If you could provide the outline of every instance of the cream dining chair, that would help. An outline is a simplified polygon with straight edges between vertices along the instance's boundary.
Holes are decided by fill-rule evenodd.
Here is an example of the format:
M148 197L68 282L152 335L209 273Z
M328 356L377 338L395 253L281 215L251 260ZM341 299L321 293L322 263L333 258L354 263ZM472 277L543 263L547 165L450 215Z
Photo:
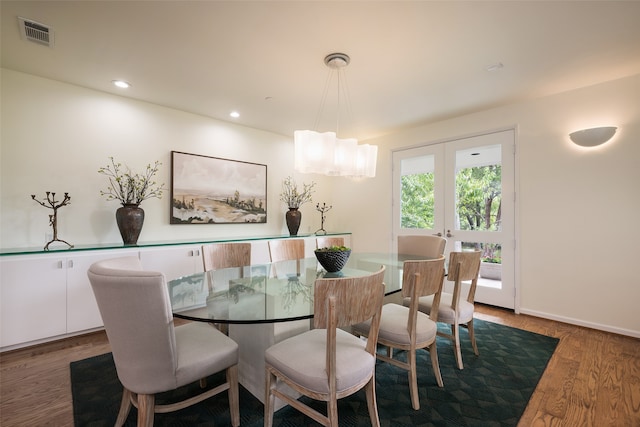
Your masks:
M437 308L442 287L444 271L444 256L436 259L405 261L403 265L403 280L402 295L410 300L409 307L393 303L384 304L382 311L378 339L378 343L388 347L387 355L377 354L378 359L408 371L408 377L412 406L414 410L420 409L420 403L417 382L416 350L425 348L429 351L433 370L438 386L443 388L443 382L439 366L436 344L437 326L436 321L418 310L419 298L429 296L434 298L433 307ZM366 321L353 327L353 333L359 336L368 336L370 328L370 321ZM393 357L392 349L406 350L406 362Z
M202 252L203 266L205 271L211 271L228 268L238 268L239 278L244 277L244 271L243 267L251 265L251 243L217 243L213 244L202 245ZM228 324L214 323L215 327L219 329L222 333L228 334ZM209 289L210 293L213 293L212 285L213 281L208 281Z
M402 254L419 255L429 258L436 258L444 254L446 243L446 239L442 237L430 235L401 235L397 237L398 245L398 253Z
M203 265L205 271L222 269L227 268L251 266L251 243L216 243L202 246Z
M115 364L118 378L124 388L120 408L115 425L120 426L124 424L132 405L138 408L137 426L153 426L154 413L175 411L202 401L227 390L231 415L231 424L235 427L240 425L238 377L238 345L219 331L204 323L194 322L175 327L165 278L163 273L143 270L140 260L136 257L124 257L99 261L91 265L87 273L102 317ZM155 395L198 381L220 371L226 371L226 381L222 384L183 401L162 405L155 405Z
M269 240L268 244L271 262L277 262L291 260L295 260L304 258L305 252L304 239L279 239L277 240Z
M292 337L271 346L265 353L266 385L265 392L264 427L272 427L276 397L282 400L324 426L339 427L337 400L350 395L361 389L365 389L369 415L372 426L379 426L375 387L376 346L384 291L384 266L378 272L362 277L319 279L315 280L314 301L314 329ZM296 391L313 399L327 402L327 415L320 413L296 398L289 395L278 386L281 381ZM364 341L341 329L361 322L371 318L371 326L368 340Z
M269 240L268 244L271 262L276 263L284 261L296 261L296 270L297 274L300 274L300 260L305 257L305 247L303 239L280 239L276 240ZM277 269L275 265L272 265L271 275L277 276Z
M344 238L342 237L316 237L316 248L322 248L336 246L344 246Z
M437 309L433 296L421 297L419 301L419 310L440 322L449 324L451 328L451 335L438 331L438 335L448 338L453 342L457 365L459 369L463 369L459 331L461 326L468 329L470 339L475 355L479 355L473 327L474 309L474 302L479 272L481 251L465 251L463 252L450 252L447 273L447 280L454 283L453 294L442 292ZM470 281L468 292L463 296L463 284ZM405 297L403 304L407 305L411 302Z

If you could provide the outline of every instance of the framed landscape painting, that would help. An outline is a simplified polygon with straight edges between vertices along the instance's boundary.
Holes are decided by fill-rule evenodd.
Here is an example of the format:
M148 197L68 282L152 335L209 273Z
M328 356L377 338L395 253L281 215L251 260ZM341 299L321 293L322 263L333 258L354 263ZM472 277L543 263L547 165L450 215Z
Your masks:
M171 202L170 224L219 224L242 223L267 223L267 165L172 151Z

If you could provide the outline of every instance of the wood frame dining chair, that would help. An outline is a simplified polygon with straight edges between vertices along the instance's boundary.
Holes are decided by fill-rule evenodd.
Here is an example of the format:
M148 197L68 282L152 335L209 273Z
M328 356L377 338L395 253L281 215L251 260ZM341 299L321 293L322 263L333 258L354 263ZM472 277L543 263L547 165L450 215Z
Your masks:
M444 386L439 366L436 343L437 331L437 323L427 315L418 310L419 297L430 296L434 298L433 307L437 310L442 289L445 257L441 257L433 260L410 260L403 262L403 280L402 295L410 300L409 307L393 303L384 304L382 310L378 342L388 348L387 355L377 354L378 359L408 371L408 377L412 406L414 410L420 409L420 402L417 381L417 373L416 350L421 349L427 349L430 354L432 366L438 387ZM353 333L360 336L369 336L370 322L368 321L354 326ZM393 349L406 350L406 362L393 357Z
M314 329L279 342L266 350L265 355L266 383L265 388L264 427L272 427L276 397L282 400L324 426L339 427L337 400L350 395L361 389L365 389L369 415L372 426L379 427L375 388L376 347L384 292L384 266L379 271L368 276L324 279L316 279L314 294ZM327 415L320 413L278 387L278 383L284 383L297 392L316 400L327 402ZM342 329L371 318L371 327L368 340L364 341Z
M449 324L451 328L451 333L438 332L438 335L449 339L453 342L457 366L463 370L459 331L461 326L467 328L474 353L477 357L479 354L473 326L474 312L474 302L479 273L481 255L481 251L465 251L463 252L450 252L449 257L449 262L447 274L447 280L455 283L453 293L442 292L437 309L433 297L421 297L419 304L419 310L440 322ZM466 297L462 298L463 290L463 282L471 281ZM403 304L407 305L408 301L404 299Z
M203 266L205 271L222 269L225 268L242 267L251 265L251 243L216 243L212 244L202 245Z
M344 246L344 238L342 237L316 237L316 249L335 246Z
M398 254L420 255L426 258L436 258L442 256L445 250L447 240L443 237L430 235L401 235L397 237L398 247Z
M276 263L284 261L289 261L296 260L296 271L299 276L300 272L300 260L305 257L305 245L303 239L282 239L280 240L271 240L268 242L270 258L272 263ZM271 273L273 276L277 276L276 266L272 264L272 269Z
M303 239L282 239L280 240L270 240L268 243L271 262L276 262L301 259L305 257L305 247Z
M228 268L239 268L239 278L244 277L244 271L243 267L251 265L251 243L235 243L229 242L227 243L217 243L202 245L202 258L204 271L211 271ZM228 335L228 324L213 323L218 330ZM213 292L211 280L208 282L210 294Z
M122 426L126 420L132 405L138 408L137 426L153 427L154 413L176 411L202 401L227 390L231 415L231 422L234 427L239 426L238 347L237 343L206 323L194 322L175 327L165 277L161 272L144 271L138 257L131 256L99 261L91 265L87 273L102 317L115 364L118 378L124 388L120 408L115 425ZM222 384L179 402L160 405L155 405L155 395L193 383L221 371L225 371L226 381Z

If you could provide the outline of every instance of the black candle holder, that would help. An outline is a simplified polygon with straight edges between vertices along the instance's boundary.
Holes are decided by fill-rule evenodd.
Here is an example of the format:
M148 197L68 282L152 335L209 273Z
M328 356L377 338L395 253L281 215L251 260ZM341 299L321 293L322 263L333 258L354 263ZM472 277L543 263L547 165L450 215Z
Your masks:
M58 208L68 205L70 202L71 197L65 191L63 200L59 202L55 200L55 193L47 191L46 194L46 204L45 200L41 201L36 199L36 195L31 195L31 198L39 204L46 208L53 210L53 214L49 216L49 223L53 229L53 238L45 245L44 249L45 251L49 250L49 245L56 241L66 244L72 249L73 245L65 241L58 238L57 227L57 212Z
M321 214L321 228L316 231L315 234L318 235L325 235L328 233L327 232L324 228L324 223L326 218L325 213L332 209L332 206L327 206L324 202L321 207L319 203L316 206L316 210L318 210Z

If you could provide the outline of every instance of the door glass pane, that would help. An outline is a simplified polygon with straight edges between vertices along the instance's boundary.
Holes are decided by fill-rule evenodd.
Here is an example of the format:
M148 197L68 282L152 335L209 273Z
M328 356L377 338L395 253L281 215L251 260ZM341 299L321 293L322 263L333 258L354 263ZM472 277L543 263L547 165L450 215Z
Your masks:
M501 231L501 203L502 199L501 158L501 145L494 145L456 151L456 230Z
M428 155L401 160L401 228L433 229L434 225L434 155Z
M490 287L499 289L502 288L502 249L501 244L497 243L469 242L462 242L456 241L454 245L456 251L470 251L481 250L481 263L479 275L478 286Z

